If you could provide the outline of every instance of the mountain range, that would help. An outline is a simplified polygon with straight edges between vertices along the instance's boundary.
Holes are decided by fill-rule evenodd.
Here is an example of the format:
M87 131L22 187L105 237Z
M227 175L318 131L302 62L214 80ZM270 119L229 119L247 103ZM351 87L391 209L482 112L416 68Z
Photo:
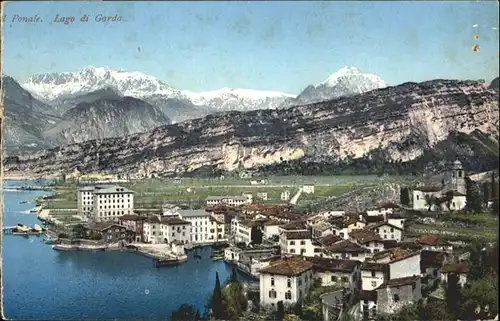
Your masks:
M334 168L357 163L369 169L382 162L396 166L403 164L417 164L422 171L441 166L451 159L460 159L469 170L485 170L484 166L498 166L499 114L499 93L480 81L468 81L439 79L418 83L406 83L356 94L351 86L350 93L338 98L282 109L271 108L242 112L238 111L210 114L204 117L157 127L147 132L62 146L48 150L5 158L6 175L37 176L70 172L77 168L84 172L134 173L149 176L226 172L248 169L269 170L288 172L299 171L320 174L328 167ZM375 86L383 86L379 79L375 78ZM328 80L323 85L332 85ZM363 90L367 87L357 86Z
M107 68L88 67L76 72L52 73L33 75L21 86L12 78L7 76L3 77L6 115L7 119L6 140L5 146L8 153L37 150L94 139L117 137L147 131L159 126L202 117L216 113L231 111L248 111L264 109L277 109L357 94L387 86L379 77L363 73L354 67L344 67L319 84L309 86L297 96L280 92L225 88L213 91L198 93L177 89L154 77L137 72L118 71ZM26 117L27 112L37 112Z

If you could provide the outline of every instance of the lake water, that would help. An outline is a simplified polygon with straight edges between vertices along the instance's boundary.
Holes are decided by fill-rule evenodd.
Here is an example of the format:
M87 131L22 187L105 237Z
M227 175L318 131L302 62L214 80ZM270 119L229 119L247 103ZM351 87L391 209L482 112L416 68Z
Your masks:
M193 259L191 252L188 262L176 267L170 267L157 269L152 266L152 260L134 253L118 252L57 252L43 242L42 237L32 236L26 238L21 236L3 235L3 314L10 319L64 320L101 319L168 319L173 311L184 303L192 304L203 313L204 307L213 289L217 270L222 283L230 276L232 268L221 261L213 262L209 257L212 249L206 248L198 250L202 260ZM9 186L18 186L23 183L5 181L4 186L4 201L3 226L11 226L20 223L32 225L39 222L34 214L27 214L34 204L20 204L21 201L30 201L49 192L33 191L13 191ZM240 280L248 280L247 276L239 274Z

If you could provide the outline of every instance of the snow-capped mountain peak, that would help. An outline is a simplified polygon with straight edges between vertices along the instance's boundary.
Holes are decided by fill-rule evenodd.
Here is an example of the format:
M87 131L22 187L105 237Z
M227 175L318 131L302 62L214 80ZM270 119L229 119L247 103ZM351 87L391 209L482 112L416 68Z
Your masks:
M350 66L346 66L341 68L332 74L327 78L316 86L317 87L323 85L330 87L338 86L340 82L352 80L351 82L362 83L370 83L371 86L375 88L372 89L383 88L387 86L385 82L379 77L375 75L361 72L358 68Z
M68 96L89 93L107 87L114 87L125 95L130 96L141 97L152 92L159 94L163 94L170 95L179 91L174 88L152 76L147 75L139 72L129 72L113 70L108 67L100 67L88 66L76 72L69 72L38 74L31 77L22 85L25 89L49 101L56 99L63 96Z
M122 95L134 97L148 101L152 99L160 105L165 105L166 100L173 99L196 106L213 108L217 111L236 110L247 110L276 108L286 99L296 95L273 91L263 91L247 89L222 88L217 90L198 93L174 88L153 76L138 72L115 70L108 67L101 67L89 66L74 72L70 72L39 74L32 76L22 86L37 97L46 102L51 102L69 97L79 96L106 88L116 88Z
M309 85L294 99L287 99L279 108L287 108L291 106L308 104L342 97L346 97L367 92L373 90L387 87L387 85L381 78L376 75L361 72L357 67L346 66L336 71L323 81L315 85Z

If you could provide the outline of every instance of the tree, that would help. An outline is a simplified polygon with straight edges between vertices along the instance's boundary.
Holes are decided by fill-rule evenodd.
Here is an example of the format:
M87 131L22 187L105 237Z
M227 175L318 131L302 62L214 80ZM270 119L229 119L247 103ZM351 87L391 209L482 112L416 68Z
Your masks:
M211 301L211 308L213 317L217 319L225 319L225 314L221 287L218 272L216 272L216 279Z
M480 213L482 210L482 204L479 190L476 183L469 178L471 177L467 177L465 178L466 188L466 209L470 212Z
M278 301L277 306L277 319L279 320L283 320L284 318L284 306L283 301Z
M233 266L230 280L231 284L232 283L238 282L237 273L235 266L234 268Z
M485 249L485 245L479 242L473 241L471 245L470 252L470 259L469 257L470 264L468 277L471 280L477 280L482 278L485 276L487 269L487 252Z
M198 321L201 319L195 317L199 316L199 311L196 310L193 305L187 304L182 304L176 311L172 312L170 319L170 321Z
M76 238L83 239L87 238L87 230L88 230L85 226L81 224L76 224L78 225L73 226L72 231L73 237Z
M303 313L302 308L302 303L300 299L294 306L294 309L293 310L295 315L300 316L298 317L302 316Z
M223 299L224 309L226 313L226 319L235 320L239 318L247 309L248 302L246 297L244 293L243 285L239 282L232 282L227 285L223 292Z
M498 278L494 275L490 275L485 278L473 281L462 290L462 300L459 305L459 316L461 320L492 319L498 312Z
M460 303L460 292L459 277L453 273L449 273L448 276L445 288L445 293L446 309L452 320L457 320L457 313L459 309Z
M410 192L408 188L409 187L403 187L401 188L400 189L400 200L401 204L405 206L409 206L411 201L410 198Z

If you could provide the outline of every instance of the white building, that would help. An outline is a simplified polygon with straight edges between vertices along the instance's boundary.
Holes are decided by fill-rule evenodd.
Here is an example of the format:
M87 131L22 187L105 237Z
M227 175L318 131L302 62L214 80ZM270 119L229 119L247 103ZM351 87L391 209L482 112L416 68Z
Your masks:
M360 293L360 308L361 312L368 310L370 315L377 313L389 311L394 311L403 305L417 300L421 297L420 288L420 277L421 273L420 258L420 251L416 251L409 249L393 248L374 254L368 261L364 262L361 268L362 290ZM391 297L391 293L396 295Z
M298 231L288 231L280 234L280 245L282 254L286 254L301 255L310 257L315 256L319 256L322 252L322 248L319 244L315 245L312 240L310 232Z
M217 242L224 241L226 240L225 229L225 225L224 221L221 221L217 219L213 214L209 219L209 240Z
M352 240L363 247L367 250L366 256L372 256L369 254L377 253L383 251L385 247L381 237L378 234L371 230L365 229L358 229L360 230L355 230L349 234Z
M392 278L384 282L377 290L377 314L392 314L396 312L404 306L416 302L422 298L421 291L421 279L419 275L415 276L398 278Z
M391 279L396 278L400 278L412 276L421 275L421 269L420 264L421 258L419 250L406 249L398 248L393 248L374 254L370 261L377 263L385 263L389 265L389 274Z
M235 242L238 243L244 243L248 245L251 243L252 239L252 229L254 225L252 221L244 219L241 218L236 216L237 217L232 218L231 223L232 233L234 237Z
M339 217L345 216L346 212L342 210L333 210L329 211L321 212L320 215L322 215L324 218Z
M361 262L354 260L341 260L325 258L315 257L307 258L313 265L314 279L321 279L321 286L331 286L340 285L351 290L357 289L360 282L360 272Z
M465 172L460 161L456 160L456 161L447 165L447 170L445 173L441 188L435 187L419 187L412 190L413 209L418 210L422 210L429 209L434 210L451 211L462 210L465 206L465 197L466 193ZM439 199L438 205L434 200Z
M178 210L179 217L183 220L187 221L191 223L191 238L190 242L195 243L201 243L210 242L209 231L211 214L204 210Z
M171 217L167 216L165 217L161 217L160 222L161 237L162 237L164 243L168 243L170 244L175 241L181 244L186 244L190 243L191 239L191 223L187 221L181 219L177 217Z
M157 244L163 243L162 232L160 220L158 216L150 216L144 221L143 226L143 230L144 242L148 243Z
M330 223L326 221L320 221L311 225L312 237L314 238L318 238L323 237L328 235L332 235L334 230L334 226Z
M117 221L119 216L126 215L130 215L134 213L134 192L126 188L113 185L95 185L81 188L77 190L77 210L79 215L97 222L102 221Z
M441 281L444 282L448 282L448 278L450 274L454 274L458 276L458 282L461 287L465 286L465 285L467 281L467 275L469 271L469 267L467 263L463 262L459 263L453 264L444 264L443 268L441 272Z
M315 191L314 186L313 184L304 184L302 188L302 192L306 194L314 194Z
M257 192L257 198L262 200L267 201L268 199L268 193L266 192Z
M303 300L307 295L313 282L312 263L301 257L295 257L278 260L274 262L260 271L260 306L266 309L276 309L278 302L282 301L285 308L287 308L299 301Z
M366 259L367 255L367 250L361 246L349 240L344 240L334 244L323 250L324 257L338 259L357 260L362 262Z
M235 207L247 204L251 204L252 203L252 199L247 196L210 196L206 198L206 205L210 207L215 205L222 204Z
M280 197L282 201L289 201L290 197L290 191L288 190L286 190L281 193L281 197Z
M395 226L387 222L382 222L366 227L378 234L382 239L383 240L395 240L398 242L400 242L402 238L403 234L403 229L397 226Z
M263 229L264 237L265 239L269 239L274 237L279 236L279 230L280 232L279 226L283 224L282 223L278 221L269 221L265 223L264 224Z
M386 216L386 219L387 223L400 228L404 230L404 225L406 220L403 216L396 214L390 214Z
M389 267L387 264L383 263L363 262L361 269L361 289L365 291L370 291L374 290L379 287L382 283L388 279Z

